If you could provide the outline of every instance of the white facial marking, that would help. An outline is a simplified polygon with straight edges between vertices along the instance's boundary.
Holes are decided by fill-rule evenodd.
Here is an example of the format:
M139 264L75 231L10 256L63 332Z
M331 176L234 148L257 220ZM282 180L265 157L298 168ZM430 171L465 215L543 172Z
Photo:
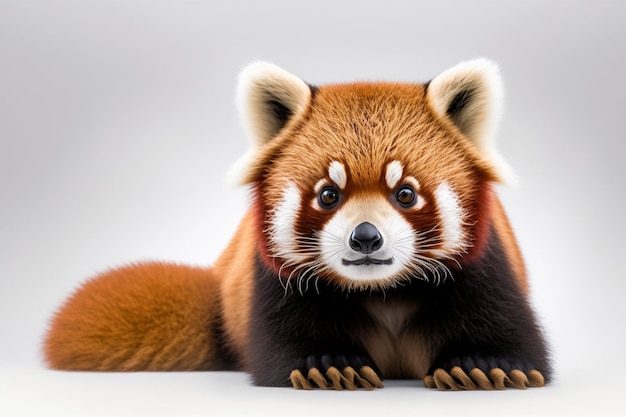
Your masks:
M314 189L315 193L319 193L321 190L323 186L327 184L327 182L325 179L321 179L323 180L318 181L314 187Z
M434 255L444 257L457 254L465 249L466 243L466 239L463 228L465 213L460 205L458 196L450 186L446 182L442 182L435 191L435 196L442 225L441 229L442 243L442 248L431 251Z
M386 183L390 189L393 189L401 179L403 174L403 170L402 166L398 160L390 162L387 166L386 174L385 177Z
M329 170L329 178L342 189L346 188L347 180L347 176L344 165L337 161L333 161L330 165Z
M348 201L333 217L324 227L320 233L321 257L327 266L346 279L354 282L358 285L366 286L368 282L377 281L392 280L408 268L415 251L414 242L414 231L410 224L396 211L385 198ZM350 237L356 226L366 221L376 226L383 239L383 246L375 252L366 255L352 249L349 244ZM376 261L387 261L380 264L371 263L359 265L345 264L344 260L349 262L363 260L367 257Z
M406 179L407 182L413 186L415 190L419 192L419 191L421 187L418 181L415 177L411 176L408 176Z
M282 257L292 261L304 261L306 257L298 253L297 238L295 232L295 225L300 208L301 200L300 190L293 182L289 182L285 188L281 199L274 210L271 217L270 236L271 247L273 255Z

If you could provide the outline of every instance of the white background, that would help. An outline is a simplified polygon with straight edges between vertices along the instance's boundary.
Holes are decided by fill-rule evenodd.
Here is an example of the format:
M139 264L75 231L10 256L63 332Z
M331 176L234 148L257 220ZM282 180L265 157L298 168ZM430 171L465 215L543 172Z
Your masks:
M623 201L626 155L624 143L626 3L615 1L433 1L241 1L217 2L112 0L102 1L0 1L0 415L229 415L231 411L293 415L347 412L370 415L406 415L445 414L625 415L623 396L625 290ZM483 55L500 63L506 87L506 106L499 137L499 148L515 169L521 182L516 189L499 188L526 257L531 277L532 300L550 339L557 375L552 387L527 391L444 393L428 390L411 381L388 382L383 391L350 393L310 392L252 387L244 373L106 374L53 372L41 365L40 342L50 315L80 282L104 268L136 260L159 259L206 265L213 262L232 234L247 204L246 190L229 187L224 173L246 147L233 100L238 70L254 59L270 60L313 84L357 80L425 81L458 62Z

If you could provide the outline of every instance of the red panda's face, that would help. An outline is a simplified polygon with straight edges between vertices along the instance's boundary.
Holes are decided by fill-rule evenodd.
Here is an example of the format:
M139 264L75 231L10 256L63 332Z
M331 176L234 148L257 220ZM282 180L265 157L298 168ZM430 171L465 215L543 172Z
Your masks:
M412 276L423 278L430 276L444 278L447 269L441 261L463 254L472 243L467 234L468 219L472 217L463 207L458 193L443 179L433 192L428 192L412 174L405 175L401 161L392 160L381 175L383 187L358 189L348 186L348 169L340 161L331 161L327 173L313 187L302 189L296 179L287 179L277 204L268 210L267 227L269 253L297 277L307 272L338 281L343 287L385 286Z
M434 280L445 279L449 266L457 264L476 247L485 224L480 217L488 196L488 184L497 177L475 147L455 125L434 110L425 86L417 84L359 83L323 87L312 90L301 110L279 105L281 90L262 98L273 114L289 121L284 125L277 124L271 138L254 156L248 175L257 191L257 207L262 234L260 241L261 252L282 277L307 286L310 278L327 280L343 288L384 288L412 278Z

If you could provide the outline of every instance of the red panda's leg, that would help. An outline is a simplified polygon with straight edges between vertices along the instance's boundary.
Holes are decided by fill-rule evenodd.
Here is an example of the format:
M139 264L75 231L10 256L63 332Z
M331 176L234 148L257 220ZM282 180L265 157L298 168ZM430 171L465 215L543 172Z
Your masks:
M343 389L354 390L358 388L364 388L370 390L376 388L382 388L383 384L378 372L366 356L356 355L347 356L345 355L310 355L297 367L290 374L290 380L293 387L297 389L312 389L316 388L341 390Z
M257 386L292 386L299 389L350 389L363 388L370 389L382 387L382 378L365 350L354 338L357 333L364 330L358 326L365 325L363 312L358 303L358 297L347 298L326 283L320 281L316 286L318 290L302 291L292 288L285 289L278 277L259 260L256 264L255 287L250 323L250 342L247 347L246 366Z
M542 373L536 369L530 362L522 360L515 361L488 356L484 358L480 356L467 356L450 359L447 363L439 364L431 374L424 378L424 385L428 388L437 388L443 390L470 390L474 389L499 390L508 387L523 389L530 387L541 387L545 385L545 379Z
M435 340L439 338L435 353L435 360L424 382L426 387L436 387L440 389L502 389L508 386L520 388L541 386L550 381L551 368L546 345L541 331L526 297L516 280L514 271L503 252L501 241L492 227L487 248L483 257L457 271L453 282L447 282L425 297L422 313L431 318L430 328L424 331L425 337ZM444 338L441 331L433 329L446 329Z

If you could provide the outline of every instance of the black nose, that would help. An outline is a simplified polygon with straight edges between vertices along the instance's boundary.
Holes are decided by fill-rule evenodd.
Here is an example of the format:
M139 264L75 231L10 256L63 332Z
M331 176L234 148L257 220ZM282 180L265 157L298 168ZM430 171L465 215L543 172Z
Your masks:
M369 254L381 248L383 243L383 239L377 228L372 224L368 222L363 222L354 229L349 240L350 247L354 250L364 254Z

